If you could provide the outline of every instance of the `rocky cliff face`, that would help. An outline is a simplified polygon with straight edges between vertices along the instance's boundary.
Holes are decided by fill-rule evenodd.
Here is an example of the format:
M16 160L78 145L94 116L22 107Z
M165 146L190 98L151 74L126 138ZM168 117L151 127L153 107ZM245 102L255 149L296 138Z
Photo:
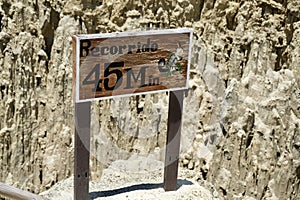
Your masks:
M1 0L0 5L0 110L0 180L31 191L38 192L50 187L59 180L71 176L73 164L73 133L74 127L72 93L72 58L71 35L81 33L98 33L160 28L190 27L194 29L194 42L192 55L190 89L186 93L184 108L185 109L182 133L181 165L193 170L199 182L206 181L211 182L224 199L299 199L300 165L300 15L300 1L271 0L237 1L221 0L207 1L185 0L176 1L138 0L112 1L108 0L98 1L29 0L17 1ZM143 154L151 153L157 159L163 160L168 100L167 93L94 102L92 106L92 154L91 163L92 177L96 179L101 176L102 169L113 161L121 158L126 159L136 153Z

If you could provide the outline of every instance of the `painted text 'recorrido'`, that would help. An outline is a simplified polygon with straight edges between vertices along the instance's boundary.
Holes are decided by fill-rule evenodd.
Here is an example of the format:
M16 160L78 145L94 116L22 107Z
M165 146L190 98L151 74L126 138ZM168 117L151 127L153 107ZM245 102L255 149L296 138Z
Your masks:
M81 40L80 43L80 57L89 56L102 56L112 54L110 55L123 54L141 53L146 52L154 52L158 50L158 44L154 42L151 42L150 38L148 38L146 42L137 42L136 44L132 44L115 46L104 46L98 45L100 46L91 47L92 45L91 40L87 39Z

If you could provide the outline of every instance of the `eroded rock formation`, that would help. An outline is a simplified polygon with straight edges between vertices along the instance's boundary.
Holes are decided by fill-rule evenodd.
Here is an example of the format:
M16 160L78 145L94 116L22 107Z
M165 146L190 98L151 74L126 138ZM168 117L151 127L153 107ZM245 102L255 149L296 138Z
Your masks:
M177 1L139 0L112 1L108 0L98 1L91 0L81 1L47 0L35 1L31 0L15 1L1 0L0 5L0 141L0 180L31 191L38 192L50 187L58 181L71 176L73 163L73 133L74 127L72 93L72 58L71 35L81 33L98 33L160 28L190 27L194 29L194 42L192 55L190 89L186 93L182 134L181 165L194 171L198 181L209 181L224 199L299 199L300 165L300 87L300 0L269 0L239 1L220 0L208 1L184 0ZM165 93L96 102L92 105L92 151L91 166L93 179L101 176L102 169L114 160L127 158L136 153L153 153L155 158L163 160L163 151L165 140L168 97Z

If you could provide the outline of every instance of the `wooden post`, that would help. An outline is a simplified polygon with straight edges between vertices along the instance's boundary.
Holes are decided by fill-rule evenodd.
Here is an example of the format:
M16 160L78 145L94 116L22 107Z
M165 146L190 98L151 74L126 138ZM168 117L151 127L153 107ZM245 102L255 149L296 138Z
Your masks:
M11 199L18 200L46 200L46 198L36 195L27 191L22 190L6 184L0 182L0 195L2 195Z
M177 188L178 165L180 145L181 130L182 118L182 110L184 94L184 90L170 92L169 100L168 123L167 132L166 149L165 156L164 179L164 187L165 191L175 191Z
M89 168L90 146L90 138L91 108L91 102L85 102L83 103L75 103L75 141L74 172L74 200L88 200L89 192Z

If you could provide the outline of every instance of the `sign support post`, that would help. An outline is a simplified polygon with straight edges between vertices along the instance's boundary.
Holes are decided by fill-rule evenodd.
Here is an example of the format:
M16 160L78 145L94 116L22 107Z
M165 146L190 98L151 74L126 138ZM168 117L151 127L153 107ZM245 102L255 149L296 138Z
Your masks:
M90 132L91 112L90 114L91 108L91 102L86 102L82 103L75 103L75 143L74 150L75 148L74 163L74 200L88 200L89 190L89 169L90 147Z
M177 91L171 91L169 94L169 105L168 118L167 133L166 148L165 155L164 178L164 187L165 191L175 191L177 188L178 165L180 146L181 129L182 121L182 110L184 94L184 90Z

